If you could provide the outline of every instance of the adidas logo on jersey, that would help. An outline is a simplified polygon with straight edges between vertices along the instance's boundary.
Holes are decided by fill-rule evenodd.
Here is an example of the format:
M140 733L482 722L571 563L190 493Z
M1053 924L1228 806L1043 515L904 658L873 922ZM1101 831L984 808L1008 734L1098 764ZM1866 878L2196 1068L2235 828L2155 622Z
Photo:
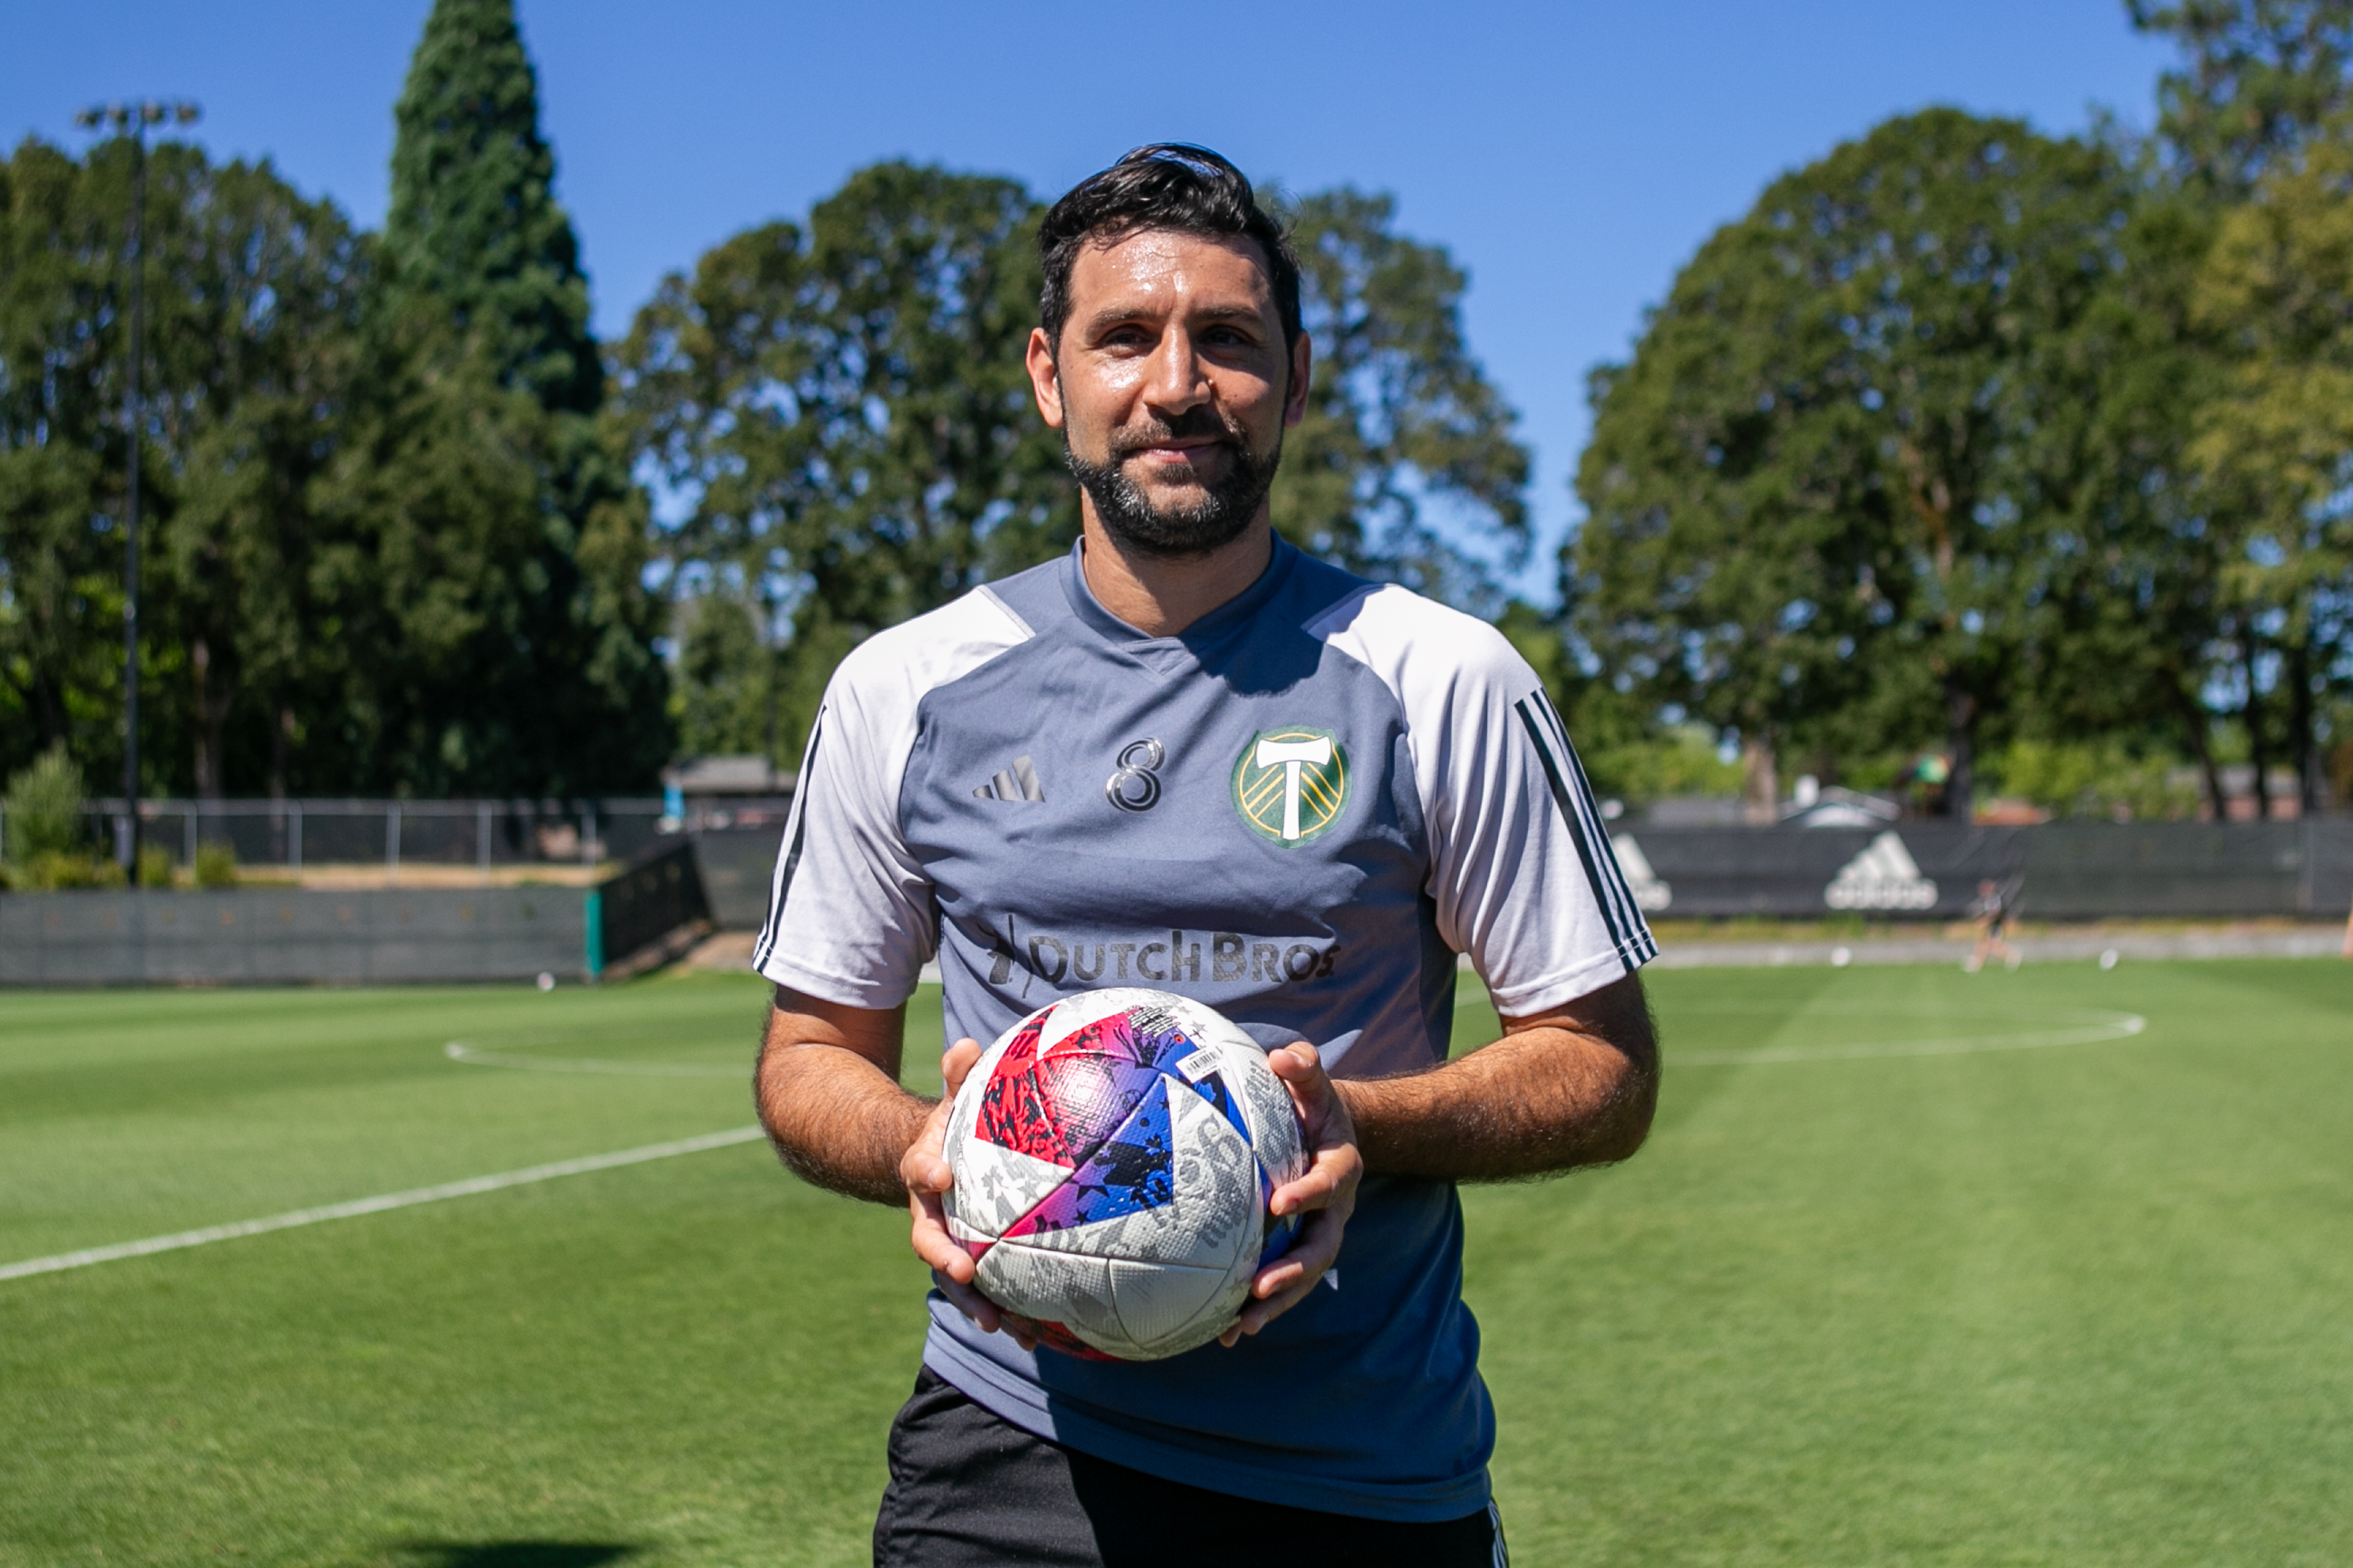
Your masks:
M1937 900L1936 883L1924 877L1900 837L1892 830L1882 833L1859 855L1841 868L1823 893L1827 907L1841 910L1928 910Z
M1014 760L1009 768L998 771L989 784L976 788L973 792L975 798L1019 803L1043 803L1044 797L1031 755L1024 754Z

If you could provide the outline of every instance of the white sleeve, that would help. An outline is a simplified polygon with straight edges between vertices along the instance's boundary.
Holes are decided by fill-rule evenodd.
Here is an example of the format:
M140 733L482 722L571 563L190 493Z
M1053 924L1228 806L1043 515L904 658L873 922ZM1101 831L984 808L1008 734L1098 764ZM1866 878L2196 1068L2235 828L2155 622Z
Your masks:
M932 884L905 842L900 811L902 784L918 733L923 697L1029 637L1029 627L986 588L868 639L847 656L830 680L811 732L772 880L770 908L754 954L754 968L772 982L844 1006L885 1010L907 1000L937 943L937 912Z
M1311 631L1374 668L1402 705L1432 865L1426 889L1436 903L1438 931L1450 946L1469 955L1501 1013L1520 1017L1542 1013L1625 976L1656 955L1655 942L1621 871L1581 765L1536 676L1501 634L1484 623L1389 585L1329 612Z

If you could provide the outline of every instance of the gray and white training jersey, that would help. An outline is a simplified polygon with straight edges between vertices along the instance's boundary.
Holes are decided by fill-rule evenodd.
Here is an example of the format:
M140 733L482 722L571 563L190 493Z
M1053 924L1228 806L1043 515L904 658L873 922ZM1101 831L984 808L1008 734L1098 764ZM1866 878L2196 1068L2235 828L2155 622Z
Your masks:
M1341 1079L1423 1069L1449 1055L1458 953L1467 953L1504 1015L1532 1016L1619 980L1655 954L1565 731L1534 674L1493 627L1395 586L1365 582L1282 543L1252 587L1175 637L1147 637L1103 610L1085 584L1078 550L868 639L840 664L814 727L754 961L770 980L833 1003L879 1010L905 1001L934 952L944 979L946 1037L987 1041L1052 997L1113 984L1155 985L1214 1005L1268 1047L1308 1039ZM1342 1289L1321 1289L1256 1337L1150 1363L1096 1363L981 1333L934 1292L925 1363L979 1403L1025 1429L1111 1460L1229 1493L1358 1516L1443 1521L1485 1506L1493 1415L1476 1368L1477 1326L1460 1299L1461 1218L1452 1183L1378 1175L1366 1179L1341 1254Z

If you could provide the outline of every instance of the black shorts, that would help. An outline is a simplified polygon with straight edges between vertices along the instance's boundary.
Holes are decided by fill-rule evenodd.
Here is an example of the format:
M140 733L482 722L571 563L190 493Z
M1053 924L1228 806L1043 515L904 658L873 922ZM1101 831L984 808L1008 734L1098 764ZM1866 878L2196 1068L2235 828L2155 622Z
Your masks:
M876 1568L1196 1568L1209 1563L1223 1568L1506 1568L1508 1558L1493 1508L1444 1522L1404 1523L1341 1515L1230 1496L1132 1469L1048 1442L998 1417L926 1368L892 1426L889 1445L890 1479L874 1531Z

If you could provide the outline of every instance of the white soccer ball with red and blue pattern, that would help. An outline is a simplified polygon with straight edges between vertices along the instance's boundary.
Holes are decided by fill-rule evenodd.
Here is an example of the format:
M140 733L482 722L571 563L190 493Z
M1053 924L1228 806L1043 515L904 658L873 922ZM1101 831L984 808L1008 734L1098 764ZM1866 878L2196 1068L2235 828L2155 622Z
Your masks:
M1109 988L1060 1000L1021 1020L987 1048L965 1080L951 1111L944 1149L954 1177L944 1205L949 1231L977 1260L976 1288L1002 1308L1042 1324L1045 1343L1064 1351L1130 1360L1162 1359L1207 1343L1235 1323L1259 1267L1288 1247L1297 1223L1268 1215L1271 1191L1305 1170L1302 1131L1290 1095L1253 1038L1212 1009L1177 995L1139 988Z

